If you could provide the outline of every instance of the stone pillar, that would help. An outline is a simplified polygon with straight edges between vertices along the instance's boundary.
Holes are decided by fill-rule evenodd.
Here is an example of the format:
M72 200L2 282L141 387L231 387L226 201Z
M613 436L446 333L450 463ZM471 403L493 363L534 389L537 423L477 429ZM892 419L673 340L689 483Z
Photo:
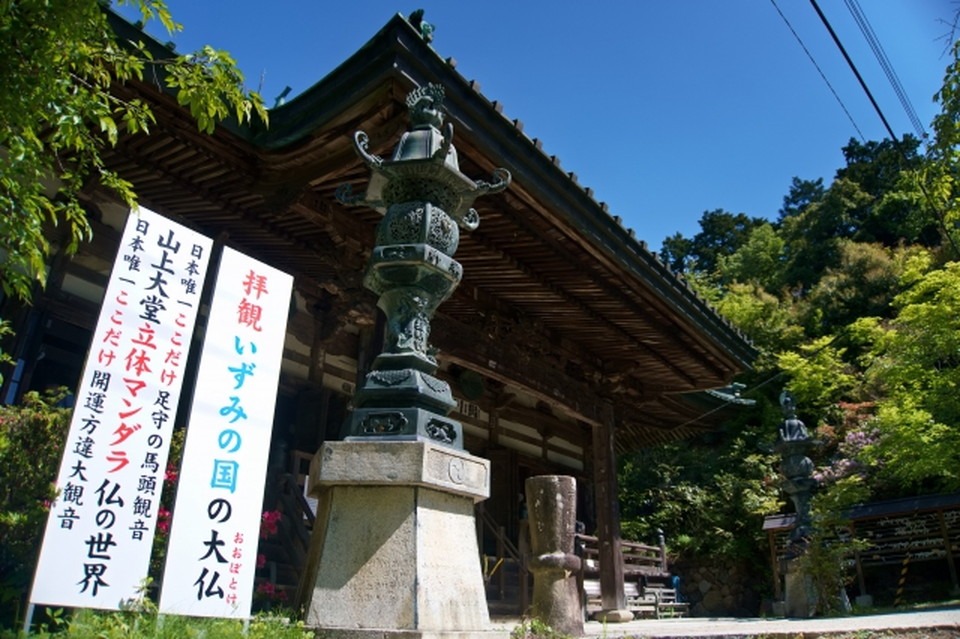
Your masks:
M322 501L311 542L307 595L306 622L330 639L438 638L465 639L491 636L473 514L475 503L489 496L489 462L461 451L423 441L325 442L310 466L311 494Z
M576 522L576 482L574 477L550 475L527 478L525 488L531 535L531 557L529 566L534 575L532 616L561 634L578 637L583 635L583 610L577 581L581 560L574 552L574 538Z

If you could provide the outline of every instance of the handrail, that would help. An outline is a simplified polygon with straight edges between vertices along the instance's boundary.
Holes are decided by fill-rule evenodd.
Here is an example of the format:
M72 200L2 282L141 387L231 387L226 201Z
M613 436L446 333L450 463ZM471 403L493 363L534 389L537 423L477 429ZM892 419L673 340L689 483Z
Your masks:
M484 509L480 508L478 512L480 520L484 525L494 536L506 551L506 555L521 565L525 565L522 555L515 545L507 536L502 533L502 529Z
M280 476L281 488L283 491L293 495L295 504L299 506L302 516L306 518L311 529L315 523L315 516L310 506L297 483L295 478L292 474L286 473Z
M485 577L485 581L489 581L497 570L502 567L504 556L513 560L519 568L518 581L520 612L525 611L529 604L530 573L527 564L526 557L506 535L503 529L482 506L477 509L477 519L481 524L478 534L485 528L491 532L497 542L497 560L492 570ZM506 586L506 574L505 570L500 570L498 591L500 599L503 599Z

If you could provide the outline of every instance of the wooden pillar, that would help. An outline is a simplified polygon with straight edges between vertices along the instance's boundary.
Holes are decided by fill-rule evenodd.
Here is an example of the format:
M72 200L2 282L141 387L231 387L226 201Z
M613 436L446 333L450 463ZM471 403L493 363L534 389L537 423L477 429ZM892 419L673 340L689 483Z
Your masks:
M774 601L778 602L782 600L782 590L781 575L779 563L777 556L776 537L776 531L772 530L768 530L768 540L774 588Z
M495 403L490 408L488 415L489 448L497 448L499 445L500 426L499 421L499 408Z
M597 522L597 535L599 543L600 580L602 609L596 618L610 622L630 621L634 617L626 608L625 601L623 565L621 542L616 463L614 448L615 414L612 406L607 406L602 424L594 425L593 434L594 479L596 494Z
M960 591L960 584L958 584L958 578L955 560L952 549L952 545L949 531L946 522L942 508L937 513L941 531L943 538L946 551L946 555L953 593L954 592Z
M868 594L866 588L866 583L861 558L861 554L859 548L854 544L854 552L855 566L857 577L860 597L866 597ZM851 522L849 529L850 529L850 538L856 540L857 531L855 523Z

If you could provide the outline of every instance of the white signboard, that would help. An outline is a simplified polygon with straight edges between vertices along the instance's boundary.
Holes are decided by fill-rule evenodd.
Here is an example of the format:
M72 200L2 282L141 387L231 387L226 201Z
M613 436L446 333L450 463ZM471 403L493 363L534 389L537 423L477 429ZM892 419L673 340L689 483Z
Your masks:
M251 607L263 494L280 368L292 285L292 277L226 247L221 258L189 421L160 598L160 612L211 617L249 617Z
M211 240L142 207L129 215L80 382L67 441L57 480L58 496L51 507L36 572L30 602L50 605L118 609L122 602L136 597L148 570L174 418L180 397L182 381L212 244Z

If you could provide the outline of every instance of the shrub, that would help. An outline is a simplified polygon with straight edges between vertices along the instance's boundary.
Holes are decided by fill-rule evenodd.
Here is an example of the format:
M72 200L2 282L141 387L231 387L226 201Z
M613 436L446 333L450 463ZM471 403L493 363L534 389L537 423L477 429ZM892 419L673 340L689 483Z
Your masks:
M54 485L69 424L70 410L59 406L66 395L66 389L42 394L29 392L19 406L0 406L0 627L15 625L29 589L50 504L55 496Z

